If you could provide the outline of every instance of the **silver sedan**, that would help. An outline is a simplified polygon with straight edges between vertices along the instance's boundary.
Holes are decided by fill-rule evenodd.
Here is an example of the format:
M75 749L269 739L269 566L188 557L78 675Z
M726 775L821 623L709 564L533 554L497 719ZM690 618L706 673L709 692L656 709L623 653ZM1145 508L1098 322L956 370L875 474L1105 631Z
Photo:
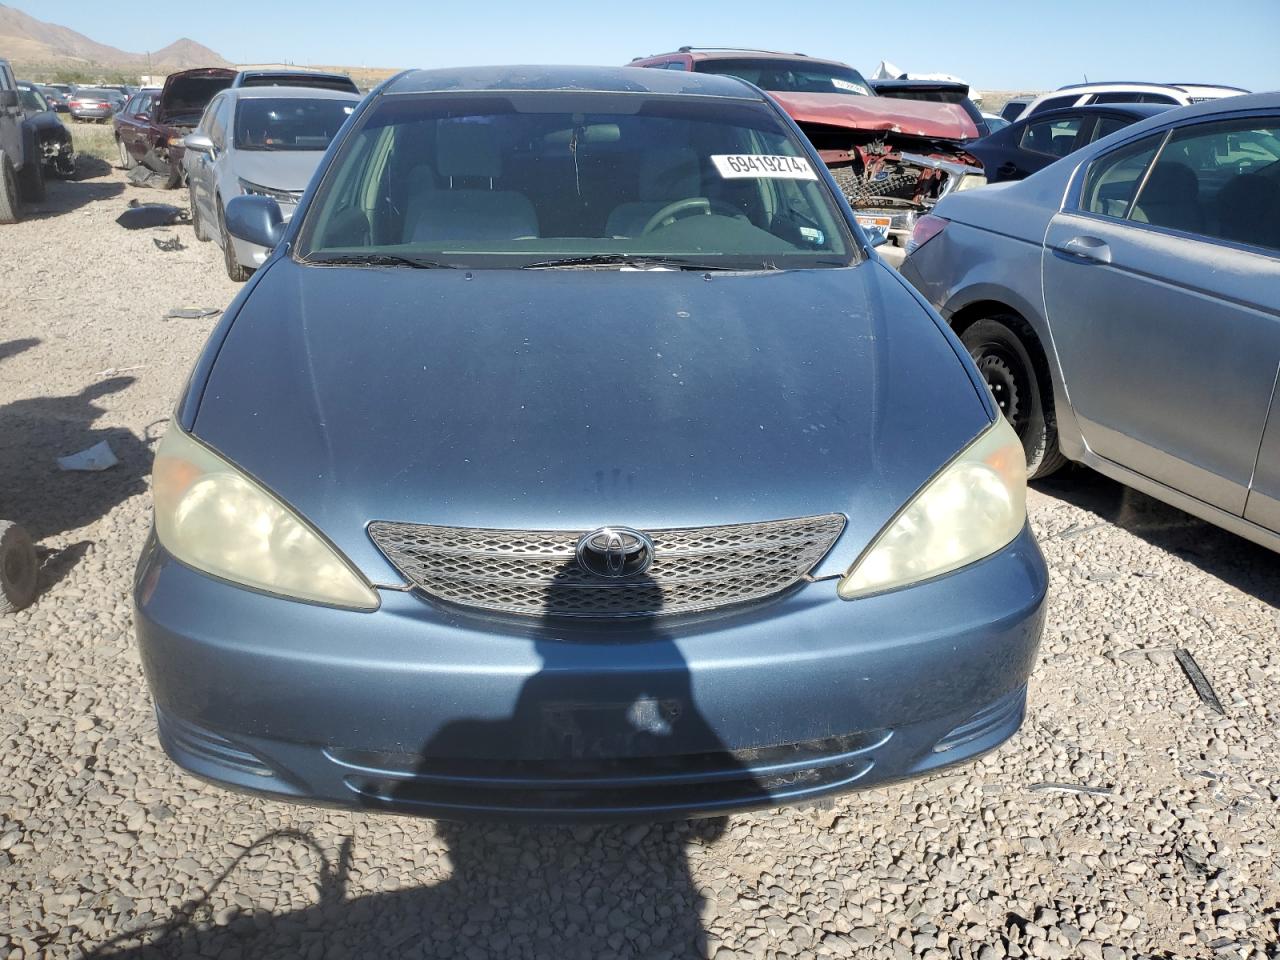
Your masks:
M185 137L183 162L190 193L192 221L198 239L215 239L223 249L225 267L232 280L243 281L264 262L271 251L228 234L223 211L232 198L245 194L266 196L277 201L286 222L290 217L332 139L360 101L359 95L325 89L278 87L248 87L223 90L209 103L195 131Z
M917 225L902 272L944 316L977 363L1001 408L1023 441L1031 476L1043 476L1073 460L1268 547L1280 550L1280 409L1273 412L1280 361L1280 93L1221 99L1163 113L1094 143L1022 181L949 196Z

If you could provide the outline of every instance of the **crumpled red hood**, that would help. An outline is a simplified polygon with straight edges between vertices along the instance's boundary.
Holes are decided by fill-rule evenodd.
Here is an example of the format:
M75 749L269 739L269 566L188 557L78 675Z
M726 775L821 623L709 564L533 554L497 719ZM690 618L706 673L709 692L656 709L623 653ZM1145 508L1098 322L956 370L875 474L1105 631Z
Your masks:
M961 105L882 97L819 93L777 93L771 94L797 123L809 123L871 131L881 131L934 139L965 140L977 138L980 133Z

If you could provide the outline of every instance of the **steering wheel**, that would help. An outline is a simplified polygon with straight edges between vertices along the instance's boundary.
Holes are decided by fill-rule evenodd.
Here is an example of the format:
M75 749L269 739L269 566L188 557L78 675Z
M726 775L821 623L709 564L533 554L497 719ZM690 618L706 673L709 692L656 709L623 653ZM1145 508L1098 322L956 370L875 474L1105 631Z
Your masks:
M647 235L660 227L668 225L689 215L695 215L700 211L700 215L711 215L713 211L732 217L740 216L741 211L724 201L702 197L689 197L666 205L649 218L640 233L641 237Z

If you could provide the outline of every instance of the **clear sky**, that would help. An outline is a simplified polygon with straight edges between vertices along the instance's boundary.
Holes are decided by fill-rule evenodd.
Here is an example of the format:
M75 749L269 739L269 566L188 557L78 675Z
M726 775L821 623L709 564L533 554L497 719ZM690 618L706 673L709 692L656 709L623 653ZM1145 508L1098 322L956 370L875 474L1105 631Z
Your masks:
M1218 82L1259 90L1280 90L1280 0L985 0L979 3L952 0L796 2L792 0L631 0L625 3L548 0L478 0L444 3L397 0L161 0L113 5L94 0L8 0L26 12L130 52L146 52L186 35L236 62L287 62L379 67L427 67L512 63L615 64L682 45L737 45L794 51L843 60L868 73L884 58L911 72L953 72L980 89L1041 89L1084 80L1116 79Z

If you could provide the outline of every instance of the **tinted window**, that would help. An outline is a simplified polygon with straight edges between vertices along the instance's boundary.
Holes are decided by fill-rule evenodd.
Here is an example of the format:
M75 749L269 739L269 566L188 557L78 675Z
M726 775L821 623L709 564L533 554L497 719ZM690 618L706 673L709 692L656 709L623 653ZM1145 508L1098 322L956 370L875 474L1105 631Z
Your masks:
M1165 134L1161 133L1122 147L1094 161L1086 178L1081 205L1083 211L1110 217L1121 218L1126 217L1135 192Z
M282 86L337 90L342 92L359 93L358 89L354 81L347 77L318 75L306 73L285 75L271 74L246 75L239 85L245 87Z
M19 89L20 102L23 109L29 111L45 111L49 109L49 105L44 99L40 92L32 88L28 88L24 87Z
M1079 94L1072 94L1066 96L1052 97L1044 101L1036 107L1034 112L1038 113L1050 110L1068 107L1075 106L1079 98Z
M1280 251L1280 121L1251 119L1186 127L1175 132L1164 147L1134 206L1133 217L1151 224Z
M1146 92L1111 91L1094 95L1089 102L1095 104L1128 103L1167 104L1177 104L1178 100L1170 95Z
M242 99L236 107L235 146L241 150L278 151L325 150L356 104L350 100L282 98L278 99Z
M1084 121L1082 116L1076 116L1049 120L1029 122L1024 128L1019 144L1022 148L1033 152L1060 157L1064 156L1072 151L1076 137Z
M851 67L786 60L778 58L743 59L716 59L698 62L695 67L697 72L734 76L754 84L764 90L787 93L822 93L870 96L874 95L862 75Z
M652 255L753 270L765 266L843 266L849 261L849 236L832 198L796 136L764 105L748 102L584 93L498 97L382 97L350 135L324 175L299 237L299 256L312 259L357 253L422 257L465 266L518 266L532 261L594 255Z
M1101 139L1131 124L1133 121L1124 118L1107 116L1099 118L1089 142L1091 142Z

